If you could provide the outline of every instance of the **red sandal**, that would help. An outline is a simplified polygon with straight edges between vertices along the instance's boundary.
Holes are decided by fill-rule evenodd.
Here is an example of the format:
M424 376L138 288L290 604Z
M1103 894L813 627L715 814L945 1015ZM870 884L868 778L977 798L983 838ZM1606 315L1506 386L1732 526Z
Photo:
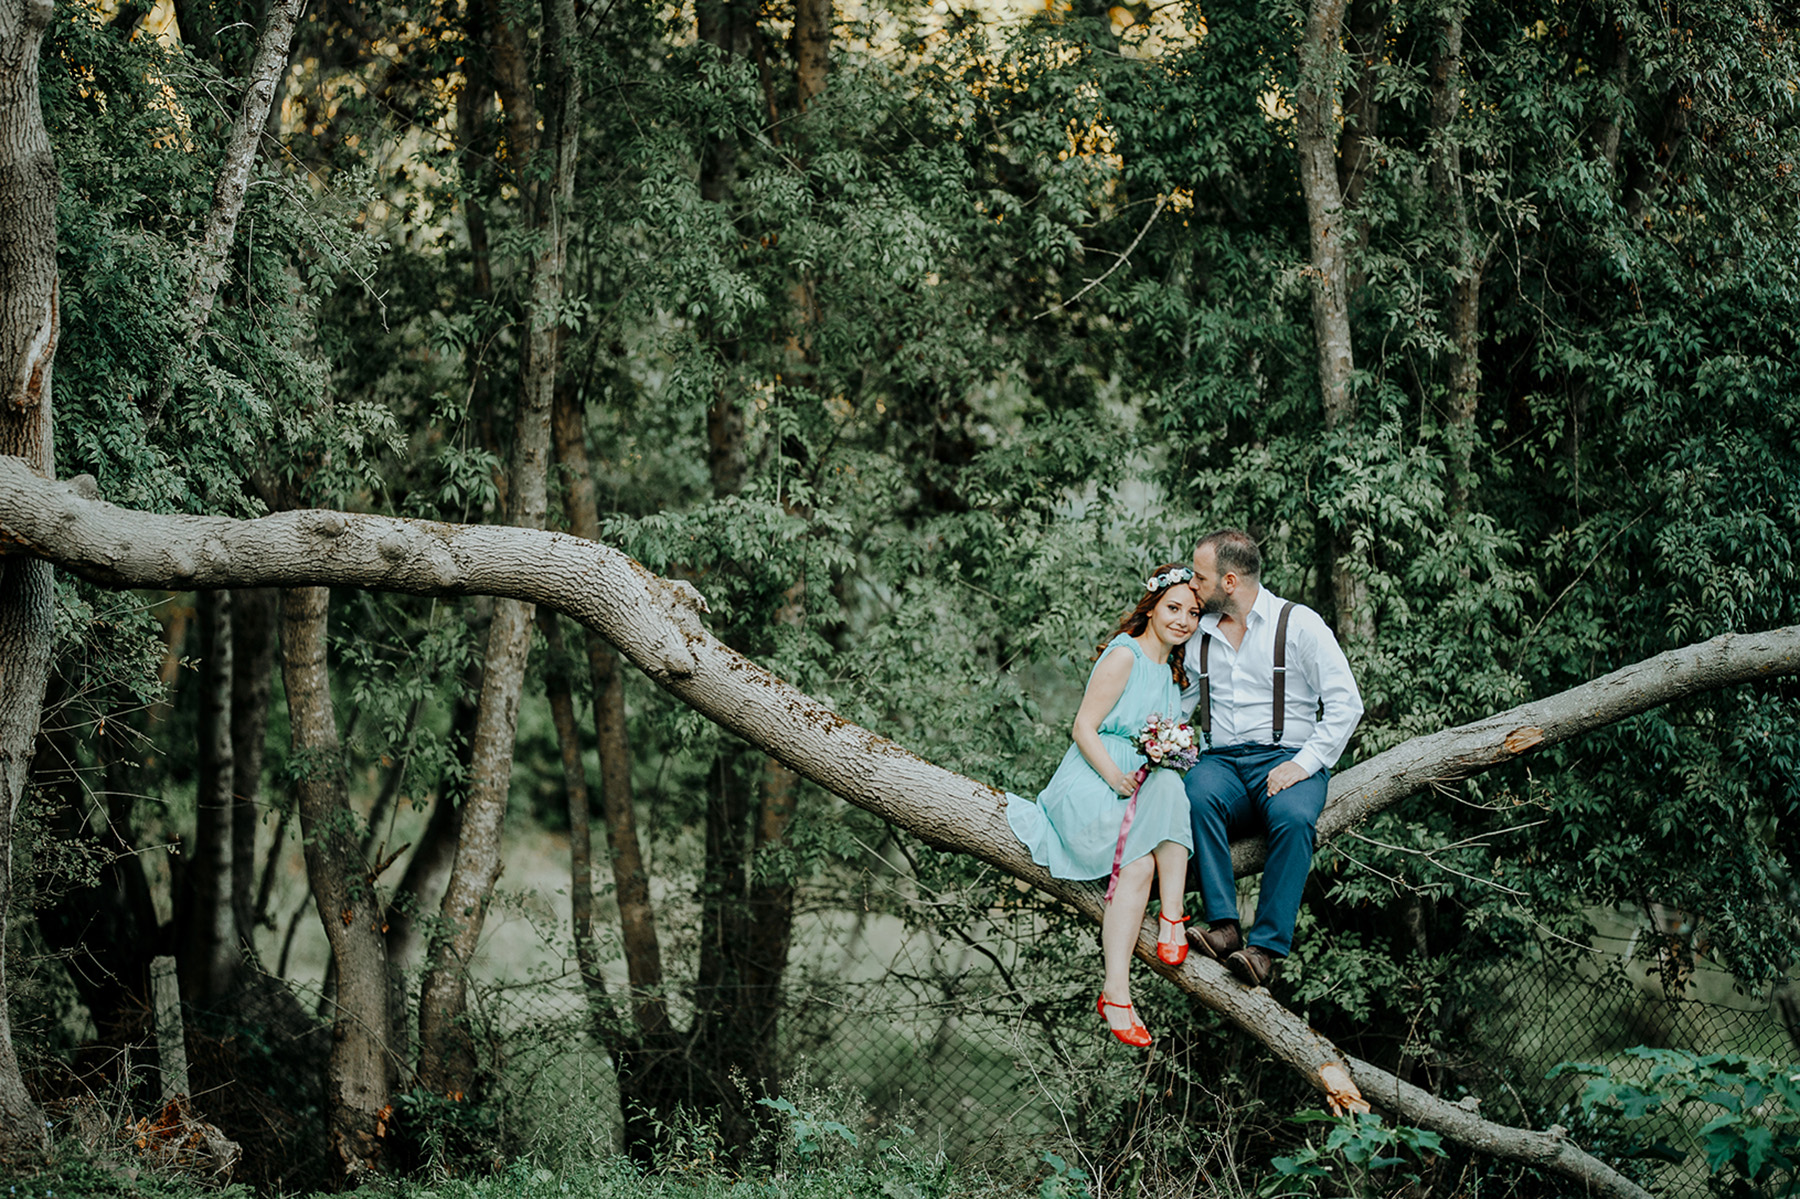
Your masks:
M1108 1024L1108 1028L1119 1041L1130 1046L1140 1048L1148 1047L1152 1042L1151 1034L1147 1028L1137 1020L1131 1003L1117 1003L1106 1000L1102 993L1097 1000L1097 1010L1104 1020L1106 1007L1124 1008L1132 1012L1132 1023L1125 1029L1114 1029Z
M1171 966L1180 966L1185 960L1189 948L1187 938L1182 927L1188 923L1190 918L1186 916L1170 917L1159 915L1158 919L1163 924L1173 926L1177 940L1172 944L1162 938L1160 925L1156 952L1159 960Z

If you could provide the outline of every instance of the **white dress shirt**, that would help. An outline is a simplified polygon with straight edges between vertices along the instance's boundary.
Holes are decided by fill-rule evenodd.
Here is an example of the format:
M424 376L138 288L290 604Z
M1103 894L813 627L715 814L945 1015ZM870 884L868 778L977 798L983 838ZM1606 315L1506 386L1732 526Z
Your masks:
M1299 750L1293 760L1310 775L1337 762L1365 709L1346 659L1329 627L1315 611L1297 603L1290 614L1287 635L1284 747ZM1191 718L1199 697L1199 653L1203 635L1212 634L1209 656L1212 747L1272 742L1274 639L1277 619L1284 600L1261 587L1245 621L1245 636L1237 650L1217 630L1221 614L1206 614L1185 649L1189 685L1182 693L1183 711Z

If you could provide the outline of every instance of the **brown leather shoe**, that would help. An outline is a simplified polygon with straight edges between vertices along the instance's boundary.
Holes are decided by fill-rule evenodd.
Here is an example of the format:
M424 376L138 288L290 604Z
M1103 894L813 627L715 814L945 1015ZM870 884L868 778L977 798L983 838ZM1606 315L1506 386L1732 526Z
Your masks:
M1266 986L1274 967L1274 957L1260 946L1249 945L1232 953L1225 963L1230 972L1247 986L1253 988Z
M1201 929L1190 926L1187 932L1188 940L1199 952L1217 962L1224 964L1229 956L1241 947L1242 943L1238 923L1228 922L1215 927Z

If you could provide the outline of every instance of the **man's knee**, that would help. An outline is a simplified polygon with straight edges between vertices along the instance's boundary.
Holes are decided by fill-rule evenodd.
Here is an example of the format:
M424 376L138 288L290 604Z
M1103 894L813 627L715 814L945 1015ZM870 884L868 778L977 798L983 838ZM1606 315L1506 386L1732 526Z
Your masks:
M1237 802L1243 798L1244 788L1236 773L1204 757L1183 779L1191 809L1196 816L1206 814L1229 815Z
M1266 808L1266 819L1270 838L1284 835L1293 836L1304 836L1310 843L1325 801L1327 789L1326 773L1322 771L1285 789L1269 799Z

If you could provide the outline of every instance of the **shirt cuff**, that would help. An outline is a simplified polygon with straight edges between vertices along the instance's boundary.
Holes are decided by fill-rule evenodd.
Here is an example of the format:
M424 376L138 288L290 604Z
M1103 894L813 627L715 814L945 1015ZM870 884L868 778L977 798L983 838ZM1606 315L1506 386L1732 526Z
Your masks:
M1305 770L1305 777L1310 777L1325 767L1324 763L1310 747L1303 747L1291 761Z

